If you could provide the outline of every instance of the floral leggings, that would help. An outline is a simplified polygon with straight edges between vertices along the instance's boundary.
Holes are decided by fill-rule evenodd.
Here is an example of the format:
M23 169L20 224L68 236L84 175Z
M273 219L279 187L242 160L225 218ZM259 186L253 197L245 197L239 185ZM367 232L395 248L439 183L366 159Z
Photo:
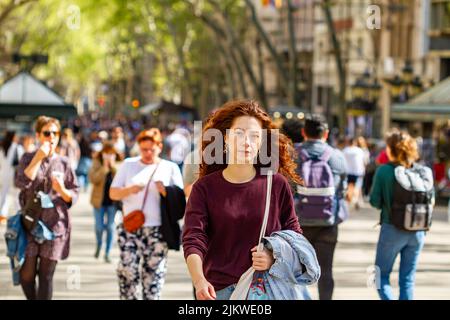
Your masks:
M162 236L158 227L142 227L134 233L130 233L125 231L122 224L117 227L118 231L118 242L120 250L120 260L117 271L119 281L120 295L120 299L125 300L135 300L139 299L138 285L142 283L142 298L145 300L159 300L167 269L167 258L168 248L167 243L161 240Z

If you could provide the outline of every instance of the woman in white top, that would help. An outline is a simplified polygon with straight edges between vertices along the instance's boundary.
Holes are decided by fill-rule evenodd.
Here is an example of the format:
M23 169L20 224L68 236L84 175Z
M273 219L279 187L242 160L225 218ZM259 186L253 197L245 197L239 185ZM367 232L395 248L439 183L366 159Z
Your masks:
M0 147L0 177L1 181L0 202L0 223L4 223L6 221L11 202L15 211L18 209L18 190L13 185L15 168L18 164L20 159L24 152L20 145L18 143L18 138L14 131L7 131Z
M160 204L161 198L166 196L166 187L175 185L183 189L182 177L179 168L175 163L158 158L163 148L161 132L154 128L141 132L137 137L137 141L140 151L140 156L126 159L117 172L111 185L110 196L111 200L120 200L123 204L123 212L125 216L133 211L143 209L145 220L144 225L134 232L129 232L124 229L123 224L118 225L118 240L121 253L118 271L120 294L120 298L128 300L139 298L137 287L142 280L142 297L146 300L158 300L165 280L168 248L167 242L162 239L161 228L162 222ZM140 265L141 259L143 262L142 269Z
M362 188L365 174L366 166L368 162L367 156L364 150L358 146L358 140L354 138L350 140L349 145L343 149L343 153L345 157L347 165L348 171L348 185L347 198L350 203L355 206L355 209L359 209L362 203Z

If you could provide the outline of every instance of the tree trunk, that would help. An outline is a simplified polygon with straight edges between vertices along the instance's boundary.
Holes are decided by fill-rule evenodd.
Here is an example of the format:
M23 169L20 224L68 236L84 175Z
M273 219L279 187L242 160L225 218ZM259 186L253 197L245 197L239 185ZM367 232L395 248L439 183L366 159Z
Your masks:
M233 47L228 45L223 47L227 49L224 51L230 55L238 75L238 79L243 97L248 97L248 93L244 78L244 73L237 58ZM204 14L198 14L194 13L197 17L201 19L205 24L207 26L219 37L219 42L221 38L222 39L229 44L227 41L226 33L216 22Z
M255 26L258 33L269 52L276 65L280 79L281 85L287 88L289 79L288 78L288 72L283 64L283 60L277 52L274 45L265 31L258 18L254 4L249 0L245 0L247 6L251 12L252 20Z
M243 63L244 67L257 95L259 100L262 105L267 105L265 98L265 93L261 92L261 88L258 82L254 73L251 65L248 58L242 46L239 42L236 35L235 31L228 17L227 13L222 10L219 4L216 1L211 0L207 1L212 4L215 9L219 12L225 23L227 33L230 44L231 47L235 47L237 50L242 63Z
M288 0L287 3L288 20L289 36L289 66L290 64L289 71L290 77L288 92L288 98L290 106L300 106L300 102L298 101L297 66L296 42L295 29L293 15L293 8L292 1Z
M260 92L264 95L262 100L266 101L264 107L268 109L269 107L267 99L265 85L264 64L262 52L261 42L259 38L256 41L256 45L258 60L259 77L260 81L259 80L260 86Z
M341 133L345 133L346 123L346 117L347 113L346 106L346 75L342 57L341 49L339 41L338 42L336 31L334 26L331 8L332 5L331 0L323 0L322 7L325 18L328 28L331 42L333 47L337 69L339 81L338 108L339 107L338 113L339 121L339 129Z
M0 26L5 22L8 17L13 11L21 6L25 5L25 4L37 1L38 0L24 0L20 1L14 0L10 0L6 7L2 9L2 10L0 13Z
M232 59L230 57L226 52L226 50L224 46L220 40L219 41L215 41L216 47L217 45L218 50L221 55L225 65L226 69L226 75L229 88L229 95L230 95L232 99L236 99L238 95L237 89L235 81L235 76L232 65L233 63Z

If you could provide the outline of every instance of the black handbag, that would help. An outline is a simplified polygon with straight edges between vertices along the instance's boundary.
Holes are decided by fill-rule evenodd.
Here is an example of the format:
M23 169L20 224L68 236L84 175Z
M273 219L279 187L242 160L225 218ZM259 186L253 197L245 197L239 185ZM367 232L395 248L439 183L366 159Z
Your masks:
M47 169L44 173L44 181L36 189L33 193L33 197L29 198L26 202L24 206L21 211L21 218L22 224L25 230L29 233L34 229L40 218L42 210L41 201L39 194L40 191L44 191L48 181L47 176L50 171L51 173L51 165L49 165Z
M27 200L26 204L22 210L21 217L22 224L25 229L27 232L31 232L35 227L37 223L40 218L42 208L41 207L41 202L37 192L35 192L33 197Z

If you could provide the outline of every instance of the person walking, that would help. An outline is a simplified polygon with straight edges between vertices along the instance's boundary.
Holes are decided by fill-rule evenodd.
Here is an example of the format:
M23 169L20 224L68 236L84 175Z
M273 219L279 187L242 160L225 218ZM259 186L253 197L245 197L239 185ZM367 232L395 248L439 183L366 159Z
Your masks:
M125 157L126 151L126 145L125 141L124 134L122 127L114 127L111 132L111 139L113 143L115 149L121 157Z
M102 248L103 236L106 230L106 243L104 259L107 263L111 263L110 253L114 238L115 222L114 223L117 209L115 202L110 198L109 193L112 182L115 175L120 164L121 156L115 149L113 143L106 141L103 145L101 152L96 155L94 159L93 164L89 172L89 178L93 186L91 197L91 203L94 208L96 242L97 244L95 254L95 258L99 257Z
M82 189L85 193L87 191L89 183L88 177L90 169L92 165L92 160L93 150L91 149L91 145L88 139L86 134L81 133L79 144L80 150L80 160L77 168L76 169L77 178Z
M304 186L297 186L295 198L297 216L302 226L303 234L310 242L316 251L318 260L321 267L321 275L318 286L320 300L331 300L334 291L333 264L334 254L338 239L338 224L348 218L348 210L344 195L346 187L347 169L345 158L341 151L332 147L326 142L329 134L328 124L321 115L312 115L306 118L304 127L301 131L305 141L300 144L295 145L298 157L298 174L304 179Z
M20 280L23 291L27 299L32 300L38 299L51 300L53 292L53 278L58 260L68 259L70 249L71 219L69 210L76 201L79 189L74 171L68 158L55 153L59 141L61 126L57 119L40 115L36 122L35 131L40 144L38 150L32 153L25 153L19 163L15 180L15 185L20 189L19 200L22 210L39 194L40 200L39 220L54 233L54 239L38 243L29 232L27 236L28 240L25 255L25 260L20 272ZM37 290L35 280L37 275L39 280Z
M430 194L433 190L433 177L431 169L418 164L419 155L416 141L406 132L395 130L387 134L386 145L386 153L390 162L379 167L376 171L370 197L370 204L374 207L381 210L380 222L381 228L377 245L375 264L378 270L379 280L378 294L382 300L392 300L394 297L390 283L390 276L396 258L400 254L399 284L400 290L399 300L413 300L415 276L419 256L424 244L425 236L425 229L428 229L431 219L431 209L433 198ZM402 221L398 224L400 218L409 216L410 222ZM420 228L410 229L409 226L416 226ZM415 217L420 218L416 222Z
M143 213L144 219L135 231L132 231L123 223L118 226L118 240L120 252L120 260L117 272L119 280L120 299L138 299L140 294L137 289L142 282L142 298L146 300L156 300L160 298L162 288L164 284L167 267L168 244L169 238L164 238L165 218L162 214L161 206L162 202L168 195L168 189L172 186L177 186L183 195L184 200L182 175L177 164L160 158L159 156L163 148L162 137L159 129L154 128L140 132L136 138L140 151L140 156L126 159L117 172L111 185L110 194L110 199L123 202L124 223L137 210Z
M361 207L362 201L362 190L364 179L365 172L365 168L368 163L368 159L366 154L362 148L358 147L358 139L354 138L349 140L349 145L343 149L343 153L345 157L347 163L348 173L348 190L347 197L350 205L353 205L357 210Z
M74 137L72 129L66 127L63 131L59 148L59 152L61 156L65 156L68 158L73 169L76 170L78 166L80 159L80 148L78 143Z
M14 175L20 159L24 152L22 147L18 143L18 137L14 131L7 131L0 146L0 174L1 180L0 203L0 225L6 222L11 205L16 212L18 208L17 199L18 193L14 187Z
M166 138L166 142L170 149L169 156L170 160L178 164L181 171L183 168L183 162L188 153L191 151L191 147L189 138L190 134L188 130L183 128L178 128Z
M301 229L295 213L293 200L288 179L302 183L295 171L295 165L289 154L290 141L286 136L269 131L276 128L267 113L255 101L239 100L226 103L209 118L203 132L202 153L199 178L194 184L186 207L184 231L182 239L185 259L196 291L196 298L200 300L226 300L230 298L242 274L251 266L258 271L267 271L274 263L274 256L268 248L257 252L258 241L264 212L267 178L258 156L263 145L271 141L270 134L275 134L274 138L278 138L279 144L270 146L275 154L279 151L279 157L270 160L269 166L279 159L279 170L273 177L271 202L266 235L270 235L273 231L290 230L296 233L301 233ZM215 132L220 132L222 136L215 138L214 142L205 143L207 136ZM212 146L216 147L212 155L205 154ZM263 129L269 130L267 139L263 139Z

